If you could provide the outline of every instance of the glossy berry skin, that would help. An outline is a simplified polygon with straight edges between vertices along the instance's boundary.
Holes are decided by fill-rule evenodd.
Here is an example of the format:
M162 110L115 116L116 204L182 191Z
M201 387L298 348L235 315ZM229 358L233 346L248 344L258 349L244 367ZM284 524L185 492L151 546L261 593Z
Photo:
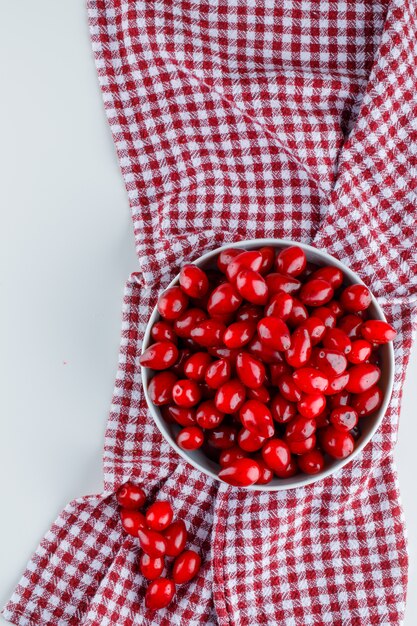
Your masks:
M251 251L244 251L234 258L227 268L226 271L226 276L231 283L235 283L239 272L243 270L250 270L258 273L262 266L263 262L262 254L258 251L253 250Z
M163 342L157 342L153 344L144 351L140 357L139 361L141 366L157 370L162 370L170 368L176 361L178 357L178 350L176 345L171 342L165 341Z
M204 441L204 433L199 427L195 426L189 426L182 429L178 434L176 438L176 442L179 447L183 449L188 451L195 450L199 448L203 445Z
M348 314L340 318L337 322L337 327L344 332L353 341L362 337L361 333L361 329L363 324L363 320L358 316L354 314Z
M235 362L240 350L236 349L232 349L225 347L219 346L217 347L208 347L208 351L210 355L219 358L224 358L228 360L233 365Z
M196 325L203 321L207 319L207 315L202 309L198 308L191 308L183 312L174 322L174 330L177 336L183 338L191 338L191 332Z
M351 350L347 356L349 362L353 364L359 364L364 362L368 360L371 354L372 350L372 346L367 340L359 339L352 342L351 346Z
M216 406L212 400L208 400L201 403L198 408L196 412L196 419L198 426L204 429L210 429L215 428L220 425L224 418L224 413L218 410Z
M282 363L282 356L279 351L269 348L265 344L261 342L257 334L256 334L249 343L246 349L251 355L267 364Z
M334 290L338 289L343 283L343 274L341 270L333 266L324 266L313 272L309 278L312 279L320 279L325 281L331 285Z
M301 390L298 387L290 374L285 374L280 377L277 385L280 392L283 397L291 402L297 402L301 400L302 394Z
M156 531L160 531L164 530L169 526L173 519L174 513L172 507L169 502L165 501L155 501L148 509L146 513L146 519L148 527L149 528Z
M212 360L210 355L206 352L196 352L189 357L184 364L184 373L186 377L197 382L203 382L205 374L208 367Z
M299 300L293 296L293 305L292 310L289 316L286 321L290 327L295 328L306 322L309 316L306 308L303 303Z
M188 305L188 297L179 286L174 286L169 288L160 295L157 304L158 311L163 318L167 320L172 320L176 319L184 312Z
M171 372L176 374L180 378L184 378L184 365L187 360L192 354L191 350L187 348L179 349L178 359L170 369Z
M297 474L298 470L298 466L296 461L294 457L292 455L290 458L289 464L284 468L286 469L278 470L278 469L274 471L275 476L279 477L280 478L289 478Z
M207 435L207 443L213 448L220 450L224 450L230 448L235 445L236 440L237 436L237 429L233 426L225 425L223 424L218 427L209 431Z
M259 251L262 256L262 264L258 271L263 275L271 270L274 264L275 260L275 249L271 246L266 246L259 249Z
M269 366L269 378L266 379L266 383L274 387L278 387L280 378L285 374L287 375L293 373L293 369L285 362L281 362L283 363L271 364Z
M274 420L279 423L286 423L293 419L297 413L296 406L294 403L287 400L278 393L273 399L270 406L271 413Z
M238 446L234 446L223 451L220 453L219 462L220 466L223 468L227 467L232 464L236 461L242 458L247 457L245 451Z
M314 394L303 394L302 398L297 404L297 408L299 413L303 416L309 418L314 418L321 414L324 410L326 406L326 400L324 395L320 393L316 393Z
M244 269L238 272L236 279L236 286L239 293L244 299L253 304L258 305L265 305L268 299L268 287L263 277L258 272L248 269Z
M229 248L222 251L217 258L217 267L222 273L226 273L227 268L234 258L235 258L243 252L241 249L233 248Z
M230 362L228 359L222 358L224 359L219 359L211 363L208 367L205 373L205 381L208 386L213 389L217 389L229 380L231 376L232 370Z
M173 404L166 407L166 409L171 419L177 423L182 426L192 426L196 424L196 413L194 408L180 407Z
M165 564L163 558L159 557L154 558L145 553L144 552L141 556L139 564L139 568L142 575L149 580L154 580L160 577L164 569Z
M310 337L311 345L314 346L318 344L322 340L325 335L326 331L326 327L321 319L313 316L307 319L300 325L300 329L307 330Z
M179 406L188 408L196 405L201 399L201 391L198 385L195 381L187 379L183 379L176 382L172 389L172 396L174 403Z
M297 370L292 374L293 379L301 391L306 393L325 392L329 384L329 378L317 369L310 367L305 367Z
M265 280L269 291L269 295L272 296L278 293L283 291L287 293L292 295L298 292L301 286L300 281L290 276L279 273L271 273L266 276Z
M298 460L298 464L301 470L305 473L310 475L314 475L320 472L324 469L325 460L323 454L318 450L314 449L300 456Z
M253 399L258 400L263 403L266 404L270 401L270 394L268 390L265 386L264 387L263 385L255 389L253 388L247 388L247 398L249 399Z
M363 323L361 327L361 333L363 338L368 341L372 343L379 344L383 344L387 343L395 338L396 332L392 326L386 322L379 320L370 320Z
M189 264L183 266L180 272L179 283L184 293L191 298L202 298L207 293L209 286L209 282L207 276L203 270L195 265Z
M274 433L274 426L271 413L267 406L256 400L249 400L244 403L239 412L240 420L244 428L262 437L267 438L272 437Z
M342 374L347 369L347 359L342 353L336 350L324 348L315 349L312 361L314 366L320 369L325 374L330 377Z
M367 309L371 302L371 295L367 287L360 284L356 284L346 287L343 291L340 297L340 304L345 311L355 313Z
M131 483L127 482L118 489L117 494L117 501L120 506L124 508L133 510L141 508L144 504L146 500L146 494L142 488Z
M284 321L288 319L291 314L293 307L294 301L291 295L285 292L281 291L272 296L265 308L265 317L275 317L279 318Z
M280 251L277 257L275 266L277 271L283 274L295 277L301 274L306 267L307 261L304 251L299 246L290 246Z
M269 348L280 351L285 351L290 348L291 342L290 332L285 323L279 317L265 317L259 321L257 325L258 336L262 343Z
M171 602L175 594L175 585L173 581L169 579L160 577L152 581L148 587L145 596L145 605L147 609L156 610L164 608Z
M326 304L326 308L327 308L332 312L336 319L336 320L343 316L344 312L344 311L339 302L338 301L333 299L328 303Z
M320 441L322 449L330 456L337 459L343 459L349 456L353 452L354 446L354 440L350 433L345 433L338 430L332 425L330 425L320 431Z
M132 536L137 537L140 529L146 528L146 520L144 515L138 511L134 511L130 509L126 509L122 508L120 512L120 516L123 528L125 532Z
M341 352L347 356L351 351L352 347L352 343L348 336L341 330L337 328L328 328L322 341L324 348L335 350Z
M219 411L229 414L234 413L240 409L244 402L246 394L244 385L238 379L233 379L223 384L217 391L215 398L215 404Z
M351 394L344 389L336 394L331 396L329 399L329 407L332 409L342 406L350 406Z
M362 363L364 364L355 365L349 369L349 380L346 386L346 390L352 393L358 394L366 391L377 383L381 375L381 370L375 365L368 363Z
M149 397L156 406L166 405L172 401L172 393L173 387L178 379L171 371L163 371L154 375L148 386L148 391Z
M207 308L209 313L213 318L217 315L225 315L235 312L243 300L235 288L232 284L226 282L220 285L213 290L208 301Z
M330 396L338 393L342 391L346 386L349 380L349 370L341 374L329 377L329 384L328 388L324 392L324 394Z
M254 323L256 327L257 322L264 317L263 309L261 306L255 305L248 303L244 303L239 309L236 314L236 322L242 321L246 321Z
M266 439L249 430L242 428L239 432L237 439L239 447L246 452L253 452L261 449L266 440Z
M255 460L259 467L260 473L259 479L257 480L256 484L263 485L270 483L273 479L274 475L272 471L266 464L260 454L255 456L254 460Z
M226 330L223 336L223 341L226 347L233 349L236 348L240 348L250 341L255 333L256 327L255 323L250 321L237 321L239 322L232 323Z
M177 338L175 333L171 324L162 320L154 324L151 330L151 336L154 342L169 341L176 344L177 342Z
M138 535L141 547L144 552L153 558L160 557L164 556L166 552L166 541L162 534L153 530L146 528L140 528L138 531Z
M235 486L239 486L246 487L255 484L258 480L260 476L260 470L258 465L254 460L247 458L241 458L230 464L226 467L220 470L218 475L220 479L229 484Z
M327 307L319 307L314 310L314 317L319 318L325 326L327 328L334 328L336 325L337 319L331 309Z
M288 445L281 439L275 438L267 441L262 448L262 457L267 466L275 473L285 471L289 464L290 463L291 455Z
M316 437L313 433L313 435L306 439L296 441L290 440L285 435L285 441L287 444L291 453L295 455L303 455L310 451L314 449L316 445Z
M163 534L165 538L166 542L166 556L174 557L179 555L184 549L187 541L188 535L187 531L186 526L183 520L178 520L171 523L166 529Z
M241 382L248 388L253 389L257 389L261 387L265 380L265 367L262 362L249 354L244 352L240 352L237 357L236 362L236 373Z
M301 441L309 438L315 433L316 429L316 425L314 419L301 416L296 417L287 424L285 436L286 436L286 441Z
M214 319L207 319L209 320L204 320L195 325L190 334L191 338L198 344L207 348L222 345L222 340L226 327L222 322Z
M304 329L298 328L292 334L290 347L285 354L285 359L289 365L295 368L300 368L306 365L310 359L312 351L311 343L309 333Z
M198 553L193 550L186 550L176 558L173 565L172 576L176 585L190 582L197 574L201 565L201 558Z
M358 414L352 407L346 406L344 407L339 407L333 410L330 415L330 421L333 426L338 430L343 432L347 432L351 430L357 425L358 421Z
M380 408L383 400L383 393L379 387L375 385L362 393L352 396L351 403L352 408L357 412L360 418L367 416Z
M303 304L307 306L318 307L323 306L333 298L334 291L328 282L322 279L311 279L302 286L299 294L299 298Z

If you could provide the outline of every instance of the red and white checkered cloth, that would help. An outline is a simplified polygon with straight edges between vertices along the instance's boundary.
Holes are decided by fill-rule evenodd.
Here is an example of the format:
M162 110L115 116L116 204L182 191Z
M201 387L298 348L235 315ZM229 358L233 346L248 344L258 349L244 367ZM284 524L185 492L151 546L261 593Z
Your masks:
M104 444L105 491L101 495L84 497L68 505L41 543L2 615L19 626L191 625L380 626L401 624L404 612L407 577L407 552L396 474L392 456L396 436L402 385L410 349L417 302L417 4L415 0L145 0L88 0L90 30L103 97L130 200L141 272L132 274L126 285L119 370ZM358 272L377 296L397 330L395 386L390 407L377 434L359 457L333 476L305 488L276 493L249 492L213 482L179 458L163 440L148 413L141 387L138 359L143 330L160 288L178 271L179 265L224 242L263 236L302 240L330 252ZM165 494L188 525L192 544L204 557L202 571L192 583L181 587L170 607L154 614L144 608L145 583L138 570L138 543L121 530L114 491L129 478L143 484L152 495Z

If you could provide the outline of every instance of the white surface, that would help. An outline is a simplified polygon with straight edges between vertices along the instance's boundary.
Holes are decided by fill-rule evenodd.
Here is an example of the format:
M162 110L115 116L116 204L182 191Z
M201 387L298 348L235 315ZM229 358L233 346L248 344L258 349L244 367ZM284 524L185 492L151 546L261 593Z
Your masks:
M8 598L34 548L62 507L72 498L101 489L101 455L104 430L116 371L123 283L136 264L127 200L104 113L89 44L84 0L48 0L11 2L0 0L0 67L2 136L0 146L0 255L0 322L1 398L0 469L2 497L0 571L0 604ZM417 574L415 565L417 550L417 502L415 496L415 442L417 438L416 401L417 355L414 351L405 390L399 441L396 451L409 534L411 564L406 626L417 624Z

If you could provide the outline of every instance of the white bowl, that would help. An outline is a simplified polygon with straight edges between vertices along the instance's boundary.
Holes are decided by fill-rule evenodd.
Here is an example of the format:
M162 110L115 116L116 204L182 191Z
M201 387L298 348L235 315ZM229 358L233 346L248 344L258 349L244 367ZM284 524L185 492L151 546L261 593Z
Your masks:
M361 424L361 437L357 440L353 453L348 457L342 460L327 460L326 465L323 471L314 475L298 474L287 479L274 478L268 485L253 485L244 489L260 491L273 491L286 490L308 485L318 481L336 472L349 463L358 455L371 439L381 423L387 408L391 396L394 377L394 353L392 343L388 343L380 347L381 373L380 385L384 392L384 397L381 407L372 415L362 419ZM335 258L324 252L318 250L313 247L299 242L277 239L253 239L225 245L205 254L192 263L203 268L215 267L213 261L222 250L230 248L254 249L264 246L273 246L278 249L294 245L301 247L304 251L308 261L320 265L333 265L342 270L346 284L363 283L359 276ZM175 443L175 436L181 427L166 422L162 417L160 409L151 402L148 393L148 385L154 373L151 369L142 367L142 379L145 396L152 416L161 433L178 454L196 468L216 480L222 481L218 477L219 465L207 457L201 449L190 452L182 449ZM159 312L155 306L146 328L142 348L142 352L148 348L151 342L150 332L152 327L160 318ZM373 295L372 302L369 308L372 318L387 321L382 310ZM179 274L171 282L168 287L177 285L179 281Z

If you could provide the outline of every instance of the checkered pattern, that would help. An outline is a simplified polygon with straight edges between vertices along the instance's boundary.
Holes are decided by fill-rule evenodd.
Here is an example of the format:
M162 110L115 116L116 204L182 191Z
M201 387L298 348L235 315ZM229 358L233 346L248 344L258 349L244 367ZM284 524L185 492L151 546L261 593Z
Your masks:
M396 439L402 387L416 318L417 288L416 192L417 178L417 8L414 0L313 1L309 0L178 0L174 1L88 0L90 28L101 87L131 205L141 273L132 274L126 286L119 368L105 442L105 490L102 495L83 498L69 504L40 544L3 615L19 626L193 625L382 626L402 623L407 577L407 557L402 514L392 451ZM379 431L357 459L333 476L308 487L287 492L258 494L217 484L183 462L164 442L148 414L141 389L138 362L141 336L158 291L182 263L223 242L266 235L305 241L327 250L358 272L377 296L398 332L393 399ZM165 610L151 615L143 606L145 584L138 571L137 544L121 530L113 491L128 478L145 484L152 497L164 493L187 523L193 545L203 554L204 566L193 584L180 588L174 602Z

